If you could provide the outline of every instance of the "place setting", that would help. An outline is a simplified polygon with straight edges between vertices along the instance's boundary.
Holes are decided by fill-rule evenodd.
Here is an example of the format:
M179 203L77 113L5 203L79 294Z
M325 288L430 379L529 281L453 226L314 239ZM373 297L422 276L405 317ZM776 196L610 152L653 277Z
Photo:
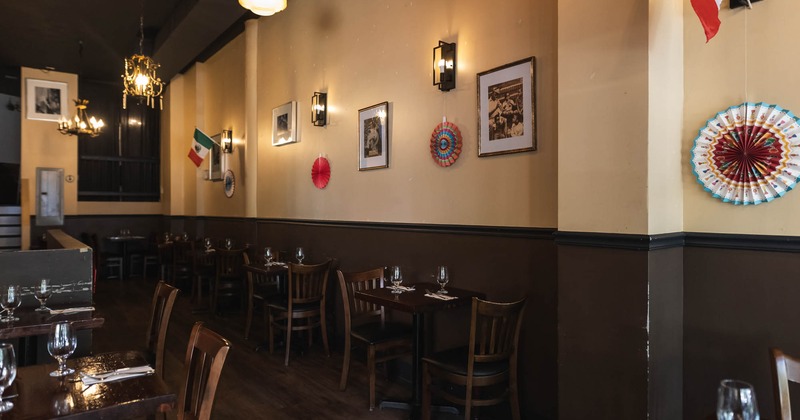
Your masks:
M416 291L415 286L402 286L403 278L402 270L400 266L392 266L389 270L389 278L391 285L385 288L392 290L392 294L400 294L411 291Z
M458 299L458 297L456 296L449 295L449 292L444 288L449 281L449 271L447 266L441 265L443 266L437 266L436 271L434 276L436 280L440 287L439 291L433 291L426 289L425 296L431 298L447 301Z

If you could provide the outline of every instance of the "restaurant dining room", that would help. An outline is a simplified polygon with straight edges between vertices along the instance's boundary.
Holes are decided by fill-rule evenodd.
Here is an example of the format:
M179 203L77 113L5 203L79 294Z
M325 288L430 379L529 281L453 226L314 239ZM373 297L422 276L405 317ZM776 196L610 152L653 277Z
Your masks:
M12 419L76 418L267 419L791 419L792 382L800 382L800 318L794 294L800 295L800 225L795 216L800 193L791 192L800 174L800 84L787 43L800 36L800 3L790 0L671 0L591 2L548 0L335 0L133 0L115 3L87 0L79 2L6 2L0 6L0 131L0 315L0 417Z

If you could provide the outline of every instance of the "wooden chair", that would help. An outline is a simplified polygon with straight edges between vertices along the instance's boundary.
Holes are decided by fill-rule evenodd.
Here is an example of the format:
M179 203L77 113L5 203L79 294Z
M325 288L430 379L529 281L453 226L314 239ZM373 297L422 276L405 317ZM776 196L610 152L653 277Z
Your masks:
M331 260L324 263L313 265L288 263L287 294L287 300L268 304L268 324L269 348L271 355L274 350L274 328L286 331L285 343L286 345L285 364L288 367L292 331L308 331L308 345L312 344L312 330L317 327L321 328L322 339L326 355L330 357L326 324L326 312L325 299L327 287L327 282ZM305 324L300 324L295 322L303 319L307 320Z
M179 290L176 288L167 284L163 281L159 281L156 286L152 304L151 316L147 333L146 340L147 360L154 363L154 368L156 372L160 377L164 378L164 357L166 337L173 308Z
M224 364L231 345L226 339L214 332L204 327L202 322L196 322L193 327L187 349L185 361L185 375L178 402L177 419L210 420L216 391Z
M247 277L247 308L246 321L244 335L245 340L249 340L249 334L251 330L254 310L256 306L257 301L262 308L271 298L277 298L280 294L281 276L286 274L278 273L272 274L249 267L249 256L245 263L245 269ZM265 319L267 314L264 310Z
M213 284L216 277L216 256L215 251L196 251L193 261L193 279L190 302L195 305L195 311L208 309L211 305L206 299L210 300L213 295Z
M193 275L192 271L193 267L193 256L195 248L195 241L187 241L177 240L172 243L173 254L172 261L172 269L171 273L172 279L171 284L180 288L185 288L191 284Z
M238 249L215 248L216 272L213 289L211 308L212 314L216 314L218 309L218 304L221 298L233 298L240 300L240 308L244 307L244 271L243 267L245 263L246 253L246 248Z
M386 322L384 307L361 300L354 299L354 292L380 288L384 287L383 268L377 268L368 271L352 273L347 273L337 270L338 279L343 302L345 329L345 337L344 356L340 384L340 391L346 389L350 365L352 342L365 346L367 350L367 361L369 380L369 406L372 411L375 406L375 385L376 379L375 368L376 364L397 358L405 354L410 353L413 340L410 327L402 324Z
M423 419L430 419L431 394L435 394L453 403L465 406L465 418L470 419L472 406L483 406L494 405L509 398L513 420L520 420L520 414L517 383L517 368L518 344L522 315L524 311L525 299L511 303L497 303L473 298L469 342L467 348L459 348L442 352L423 358L423 378L422 409ZM476 388L482 388L504 383L508 383L502 393L484 398L477 398ZM432 382L433 377L465 388L464 397L448 392L448 385L436 386Z
M771 348L770 353L775 401L776 416L777 420L792 420L789 386L789 382L800 383L800 358L796 358L785 354L778 348Z

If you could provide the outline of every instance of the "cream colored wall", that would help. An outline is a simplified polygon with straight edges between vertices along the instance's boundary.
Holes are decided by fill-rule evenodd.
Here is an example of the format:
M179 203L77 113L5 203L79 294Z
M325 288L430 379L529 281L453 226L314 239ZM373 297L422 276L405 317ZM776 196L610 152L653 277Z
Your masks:
M772 202L753 206L734 206L712 197L696 180L691 168L690 155L697 132L709 118L729 107L747 101L777 104L800 115L800 79L797 75L795 63L800 64L800 59L787 44L800 37L800 27L796 23L800 13L800 3L792 0L771 0L753 4L753 9L729 9L726 2L720 12L721 28L717 36L706 44L701 27L690 6L684 9L685 27L685 103L683 133L683 171L685 206L685 231L785 235L800 235L800 223L794 222L800 202L800 191L790 191L783 197Z
M258 194L257 213L258 217L542 227L556 227L557 146L556 131L556 1L550 0L486 2L481 0L424 2L357 0L326 2L294 0L284 12L258 20ZM477 90L476 73L530 56L537 56L538 151L486 158L477 158ZM357 110L385 101L390 103L389 169L358 172ZM436 166L429 153L429 136L444 114L461 129L464 141L461 158L450 168ZM441 40L457 43L457 89L443 94L431 84L432 48ZM292 100L299 101L300 143L271 147L271 109ZM330 110L329 125L321 129L310 124L310 98L315 91L327 91ZM317 190L310 180L312 162L321 155L331 160L332 178L326 189Z
M620 0L613 2L588 2L573 0L560 0L558 4L558 78L559 138L558 228L562 231L625 233L635 234L648 233L648 194L649 76L648 72L649 16L648 2L637 0Z

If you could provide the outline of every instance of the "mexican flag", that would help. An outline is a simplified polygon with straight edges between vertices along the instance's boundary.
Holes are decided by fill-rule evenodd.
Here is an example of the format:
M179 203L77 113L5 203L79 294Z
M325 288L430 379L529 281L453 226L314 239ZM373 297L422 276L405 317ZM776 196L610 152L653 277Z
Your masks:
M719 19L719 13L721 2L723 0L691 0L692 6L700 21L705 33L708 43L717 33L721 23Z
M194 138L193 145L189 152L188 156L194 163L199 168L214 143L212 139L198 129L196 127L194 134Z

